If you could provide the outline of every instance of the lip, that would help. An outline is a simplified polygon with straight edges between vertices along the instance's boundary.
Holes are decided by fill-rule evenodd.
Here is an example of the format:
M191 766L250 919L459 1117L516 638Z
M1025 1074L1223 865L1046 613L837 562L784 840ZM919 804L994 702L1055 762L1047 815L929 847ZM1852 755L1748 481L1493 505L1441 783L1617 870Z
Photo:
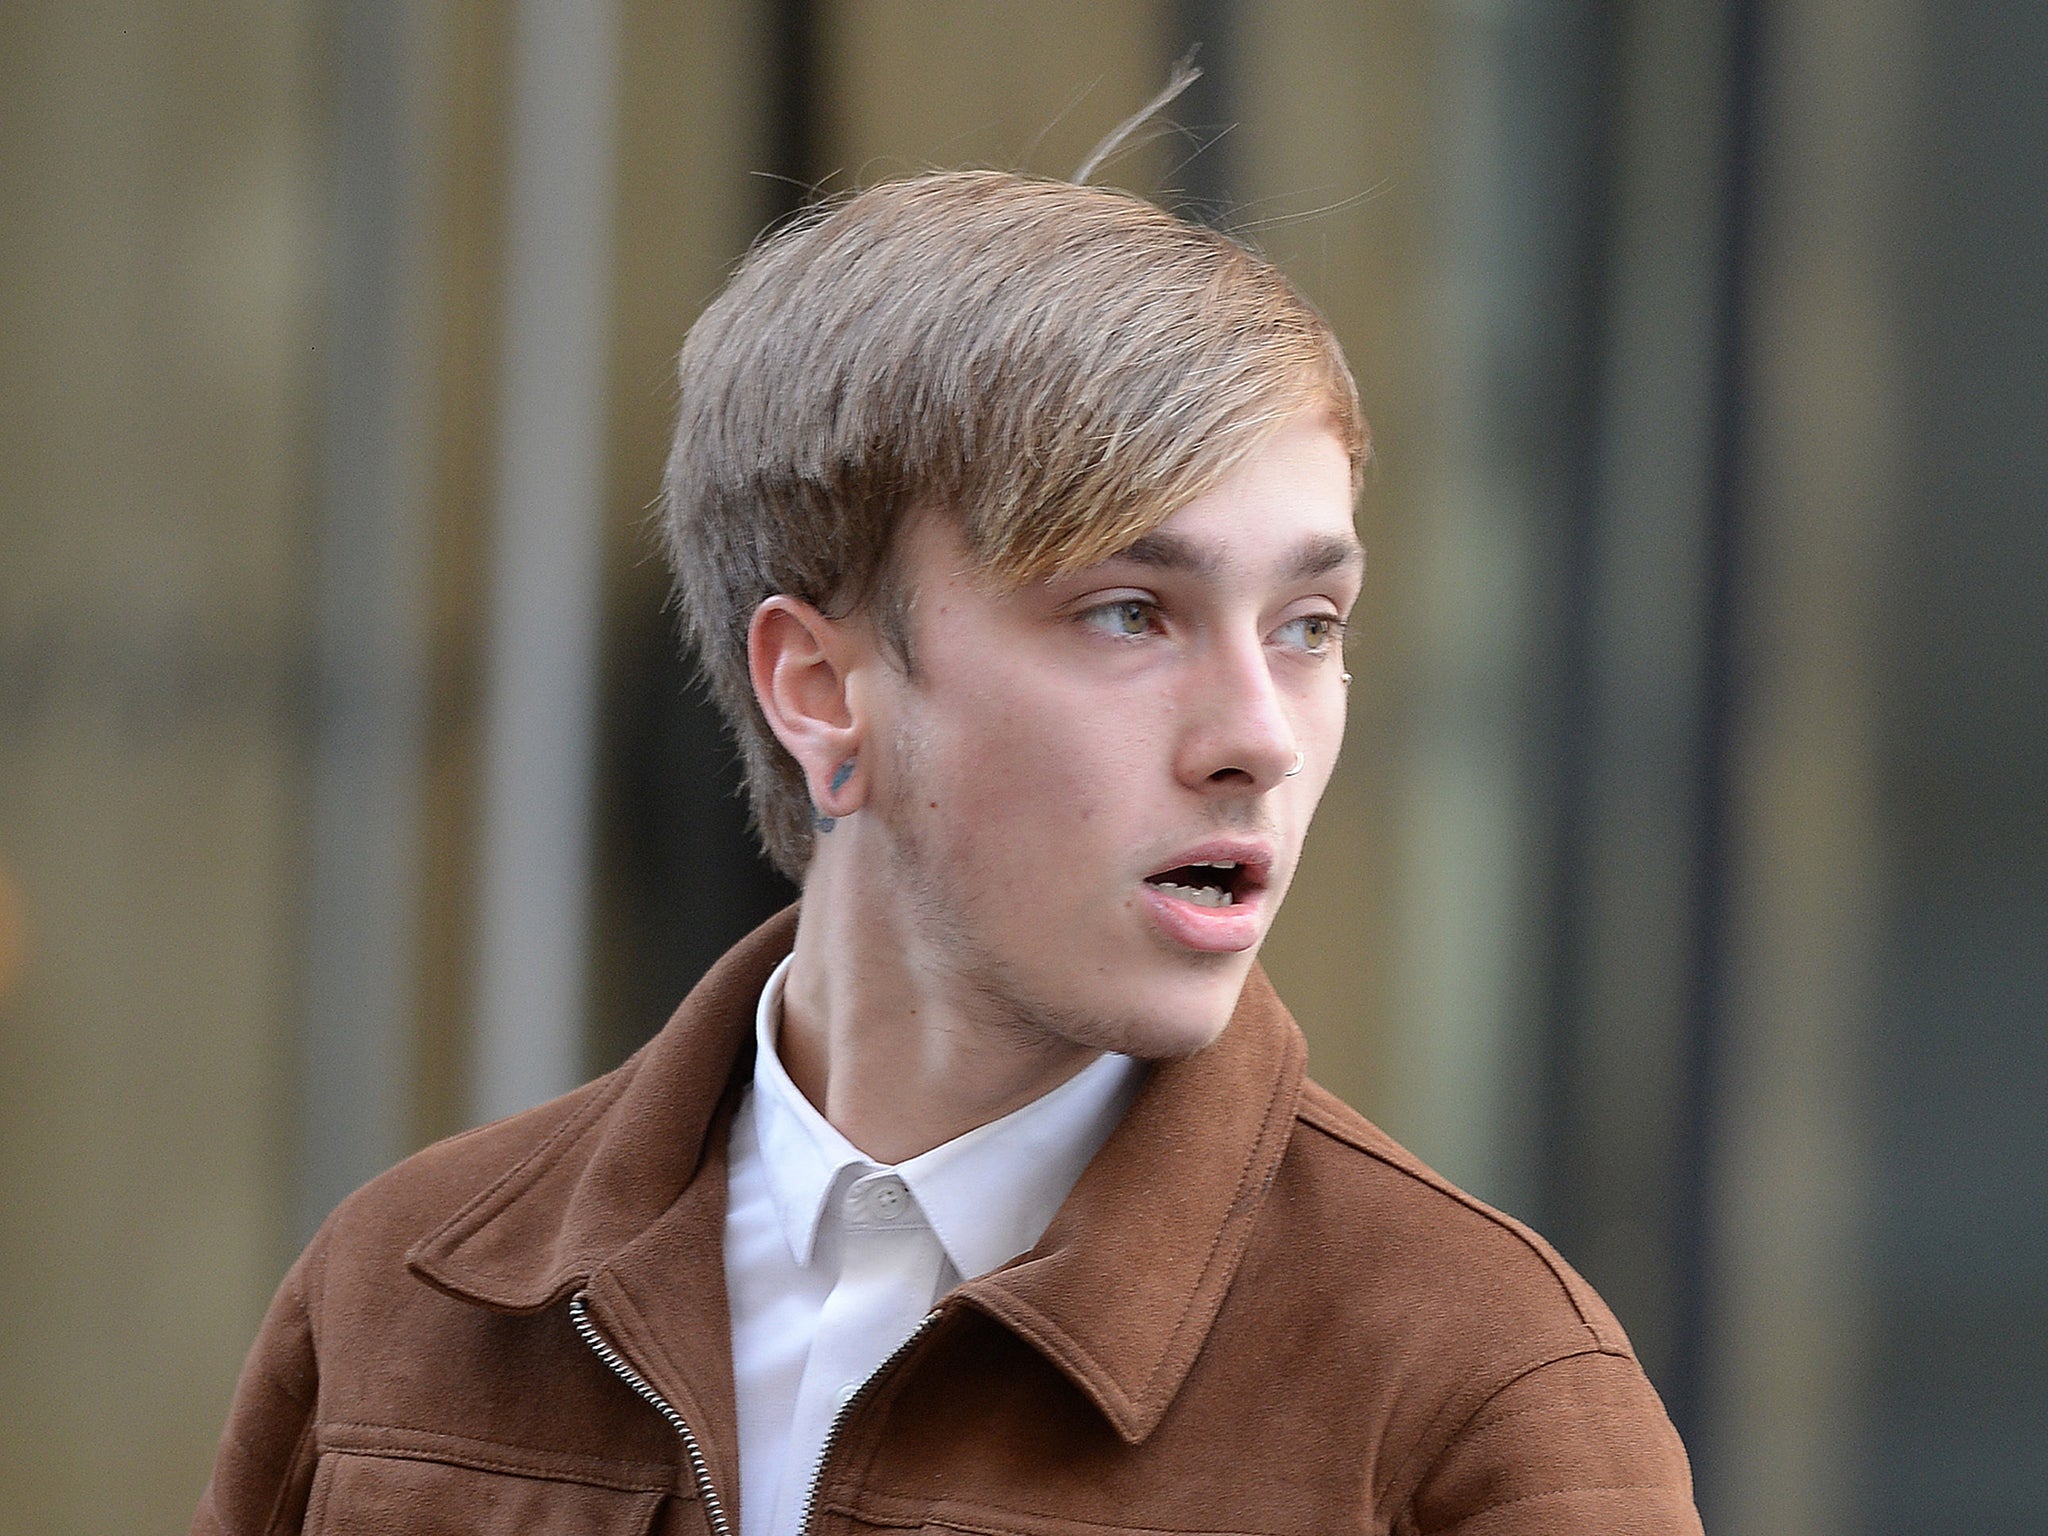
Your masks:
M1234 892L1231 906L1216 908L1200 906L1170 894L1145 877L1139 883L1150 914L1167 938L1186 948L1206 953L1234 953L1253 948L1261 938L1267 882L1272 864L1272 852L1266 844L1249 840L1225 838L1211 840L1177 853L1152 871L1152 876L1191 863L1232 862L1242 867L1241 889Z

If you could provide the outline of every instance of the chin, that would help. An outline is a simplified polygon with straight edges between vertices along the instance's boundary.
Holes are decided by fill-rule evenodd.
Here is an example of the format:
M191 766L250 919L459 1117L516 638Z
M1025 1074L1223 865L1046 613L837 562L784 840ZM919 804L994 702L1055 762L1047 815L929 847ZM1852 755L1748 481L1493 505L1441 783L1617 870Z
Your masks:
M1053 1039L1149 1061L1172 1060L1192 1055L1217 1039L1231 1020L1257 950L1202 954L1157 940L1104 946L1099 942L1040 945L1023 954L977 943L963 934L958 974L994 1021L1026 1038Z
M1211 1044L1221 1036L1231 1017L1231 1009L1223 1009L1212 1018L1192 1020L1184 1016L1168 1020L1127 1021L1119 1031L1120 1040L1104 1047L1137 1059L1156 1062L1177 1060L1193 1055Z
M1173 1060L1192 1055L1214 1042L1223 1032L1233 1014L1249 970L1249 956L1235 955L1212 957L1227 962L1152 980L1119 997L1089 1000L1070 1010L1063 1009L1062 1034L1083 1044L1149 1061Z

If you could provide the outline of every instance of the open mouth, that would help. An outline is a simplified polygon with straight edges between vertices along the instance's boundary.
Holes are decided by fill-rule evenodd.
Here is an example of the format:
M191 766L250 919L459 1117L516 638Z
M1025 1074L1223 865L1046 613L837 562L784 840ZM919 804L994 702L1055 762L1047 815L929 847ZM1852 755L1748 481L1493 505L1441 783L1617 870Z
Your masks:
M1195 861L1147 877L1146 883L1177 899L1202 907L1223 908L1235 905L1257 887L1257 881L1248 865L1233 861Z

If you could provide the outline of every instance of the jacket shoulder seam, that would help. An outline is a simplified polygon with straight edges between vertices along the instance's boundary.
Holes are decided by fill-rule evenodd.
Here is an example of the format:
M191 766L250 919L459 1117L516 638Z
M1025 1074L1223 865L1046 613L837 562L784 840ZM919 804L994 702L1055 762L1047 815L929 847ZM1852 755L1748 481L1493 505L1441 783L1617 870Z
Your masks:
M1531 1353L1475 1393L1454 1395L1441 1406L1387 1485L1389 1509L1398 1510L1407 1503L1460 1434L1493 1402L1516 1383L1563 1361L1598 1355L1612 1356L1616 1352L1596 1346L1562 1344ZM1458 1411L1461 1402L1469 1397L1469 1405Z
M281 1288L288 1295L296 1311L306 1350L318 1369L318 1349L312 1304L306 1282L308 1272L320 1264L322 1255L316 1251L320 1241L317 1235L314 1243L309 1245L303 1265L288 1271ZM310 1395L302 1394L265 1359L265 1372L290 1401L308 1410L309 1424L317 1402L317 1385Z
M263 1527L266 1536L272 1536L285 1530L284 1516L287 1506L300 1482L303 1471L311 1458L316 1439L316 1417L309 1409L294 1446L287 1475L279 1484Z
M1451 1536L1477 1519L1520 1506L1584 1494L1633 1493L1670 1494L1669 1486L1659 1483L1584 1483L1522 1495L1490 1504L1460 1519L1451 1526L1439 1528L1438 1536Z
M1569 1304L1578 1321L1591 1338L1597 1352L1633 1358L1633 1351L1589 1310L1580 1292L1583 1285L1544 1242L1521 1224L1418 1163L1410 1163L1389 1155L1386 1149L1374 1146L1317 1105L1305 1094L1297 1116L1303 1124L1399 1176L1428 1189L1486 1221L1514 1239L1542 1265Z

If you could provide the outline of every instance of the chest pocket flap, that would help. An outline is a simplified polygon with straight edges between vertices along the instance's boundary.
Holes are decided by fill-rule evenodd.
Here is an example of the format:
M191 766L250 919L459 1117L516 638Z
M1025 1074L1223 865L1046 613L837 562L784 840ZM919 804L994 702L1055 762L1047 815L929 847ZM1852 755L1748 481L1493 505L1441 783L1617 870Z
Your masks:
M489 1470L426 1459L331 1451L322 1457L311 1492L305 1527L308 1536L548 1536L648 1536L665 1495L658 1491L624 1489L583 1482Z

